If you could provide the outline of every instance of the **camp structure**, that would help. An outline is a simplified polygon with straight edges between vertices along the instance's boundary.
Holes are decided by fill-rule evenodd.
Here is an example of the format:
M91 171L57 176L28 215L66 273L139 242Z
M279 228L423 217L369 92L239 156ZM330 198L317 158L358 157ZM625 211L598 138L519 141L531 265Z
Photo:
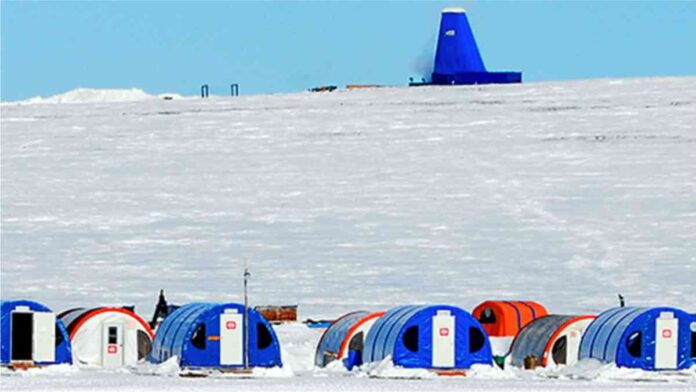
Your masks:
M364 363L381 361L390 356L394 365L409 368L418 368L442 370L467 369L474 364L492 364L491 346L485 331L478 322L466 311L457 307L445 305L408 305L393 308L380 317L369 330L364 346L363 359Z
M534 320L540 317L546 316L548 313L545 307L536 302L530 301L485 301L477 306L472 313L475 318L479 321L490 337L514 337L521 329Z
M440 27L431 84L442 85L504 84L511 83L521 83L523 75L519 72L490 72L485 67L465 11L461 8L445 8L442 12Z
M24 367L37 365L72 364L72 354L68 334L63 324L49 308L42 304L36 302L24 300L2 301L0 318L1 344L0 356L2 366L19 367Z
M384 315L384 312L379 312L371 313L364 311L358 311L347 314L336 320L326 329L319 342L315 357L315 364L319 367L324 367L336 360L342 360L344 364L349 370L356 366L360 366L363 362L364 342L369 331L380 316Z
M108 368L116 368L132 364L145 357L150 351L154 334L147 322L128 308L108 307L88 308L73 308L58 315L66 327L71 342L75 364Z
M512 344L509 358L511 366L524 367L526 357L534 356L537 364L542 366L555 365L571 365L577 363L580 343L585 330L596 316L588 315L582 316L549 315L536 319L524 327L517 335Z
M695 326L693 317L680 309L665 307L644 308L640 307L619 307L604 311L590 324L582 338L579 359L593 358L606 363L615 363L618 367L638 368L646 370L667 370L684 369L693 365L692 355Z
M158 328L148 362L161 363L174 356L178 357L179 365L183 368L193 369L200 368L240 368L245 366L252 367L269 367L282 366L279 341L270 323L258 312L249 307L247 323L244 319L244 306L236 303L193 303L180 307L166 318ZM248 334L244 333L245 325L248 325Z

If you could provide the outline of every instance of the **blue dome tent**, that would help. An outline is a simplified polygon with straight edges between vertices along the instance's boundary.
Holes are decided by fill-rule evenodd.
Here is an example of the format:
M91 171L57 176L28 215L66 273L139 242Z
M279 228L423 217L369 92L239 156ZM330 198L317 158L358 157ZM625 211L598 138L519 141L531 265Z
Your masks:
M10 366L17 363L31 363L35 365L72 364L72 355L69 337L64 325L48 307L36 302L23 300L15 301L2 301L0 320L1 340L0 361L3 366Z
M466 369L475 364L492 364L491 346L487 334L478 322L467 312L457 307L442 305L409 305L391 309L378 319L369 332L365 341L363 357L364 362L376 362L390 356L395 365L407 368L446 369Z
M148 362L161 363L173 356L178 356L180 367L189 368L213 367L218 368L238 368L244 366L244 306L236 303L194 303L180 307L166 318L157 330L151 353L148 356ZM279 341L269 322L258 312L248 308L249 342L248 355L249 367L267 367L282 366Z
M582 338L579 359L593 358L622 367L639 368L646 370L665 370L684 369L692 366L691 350L694 328L693 317L679 309L667 307L646 308L632 307L611 308L602 313L590 324Z
M447 8L442 11L441 22L435 59L434 70L432 74L432 84L447 85L454 85L520 83L522 78L521 72L490 72L486 70L467 17L464 9L458 8Z

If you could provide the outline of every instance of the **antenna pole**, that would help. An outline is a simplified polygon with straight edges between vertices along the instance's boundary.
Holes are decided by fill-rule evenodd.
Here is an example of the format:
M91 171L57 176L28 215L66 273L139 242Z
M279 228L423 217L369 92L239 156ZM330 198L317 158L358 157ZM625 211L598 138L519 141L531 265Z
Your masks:
M243 274L244 282L244 369L249 369L249 334L248 329L249 325L248 320L248 279L250 276L248 269L248 261L246 257L244 259L244 276Z

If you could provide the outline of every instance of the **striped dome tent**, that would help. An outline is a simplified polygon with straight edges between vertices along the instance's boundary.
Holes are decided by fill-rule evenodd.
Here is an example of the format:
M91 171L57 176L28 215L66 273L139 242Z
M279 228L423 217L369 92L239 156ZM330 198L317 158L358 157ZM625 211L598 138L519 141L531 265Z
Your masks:
M580 343L585 330L596 316L589 315L583 316L549 315L536 319L527 325L518 333L513 342L510 354L510 364L519 367L523 367L525 358L532 355L537 359L537 363L542 366L555 365L571 365L577 363Z
M476 318L491 337L514 337L524 327L532 321L540 317L546 316L548 313L545 307L536 302L530 301L500 301L486 301L480 304L473 310L472 315Z
M178 357L181 368L239 368L244 366L247 357L249 367L269 367L282 366L279 341L270 323L258 312L248 308L248 349L245 344L244 331L244 306L236 303L194 303L182 306L165 318L157 331L151 352L146 359L154 363L162 363L174 356Z
M369 331L364 347L363 360L367 362L378 362L390 357L394 365L409 368L442 369L467 369L474 364L492 364L491 346L486 332L470 314L461 308L447 305L408 305L391 309L378 319Z
M694 332L696 332L696 324L693 317L682 310L670 307L643 308L639 307L621 307L609 309L600 314L589 326L582 339L580 350L580 359L593 358L606 363L615 363L618 367L640 368L646 370L672 370L690 368L694 363L692 356Z
M0 328L1 347L0 352L0 362L3 366L34 365L71 364L73 359L69 337L64 325L51 309L40 303L27 300L1 301Z
M111 307L100 307L91 309L81 308L69 309L58 316L66 326L73 349L74 358L77 364L110 368L126 366L134 363L143 358L150 352L154 335L149 325L138 315L127 308Z
M334 321L324 333L319 342L315 356L315 365L319 367L324 367L334 360L344 360L344 363L350 370L353 366L362 364L362 356L364 349L364 342L369 331L378 318L382 316L385 312L379 312L371 313L363 311L349 313ZM348 362L346 361L352 352L354 360Z

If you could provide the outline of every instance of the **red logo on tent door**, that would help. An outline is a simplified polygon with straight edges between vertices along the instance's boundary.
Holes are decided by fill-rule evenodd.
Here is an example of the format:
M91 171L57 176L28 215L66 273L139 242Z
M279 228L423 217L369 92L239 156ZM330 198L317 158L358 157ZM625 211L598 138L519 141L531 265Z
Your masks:
M226 329L231 330L235 330L237 327L237 323L234 321L227 321L226 324Z
M108 345L107 348L107 353L110 354L116 354L118 351L118 346L116 345Z
M672 336L672 330L668 329L664 329L663 331L662 329L662 337L665 338L671 338Z
M443 328L440 328L439 331L439 335L442 336L448 336L449 334L449 328L445 328L447 327Z

